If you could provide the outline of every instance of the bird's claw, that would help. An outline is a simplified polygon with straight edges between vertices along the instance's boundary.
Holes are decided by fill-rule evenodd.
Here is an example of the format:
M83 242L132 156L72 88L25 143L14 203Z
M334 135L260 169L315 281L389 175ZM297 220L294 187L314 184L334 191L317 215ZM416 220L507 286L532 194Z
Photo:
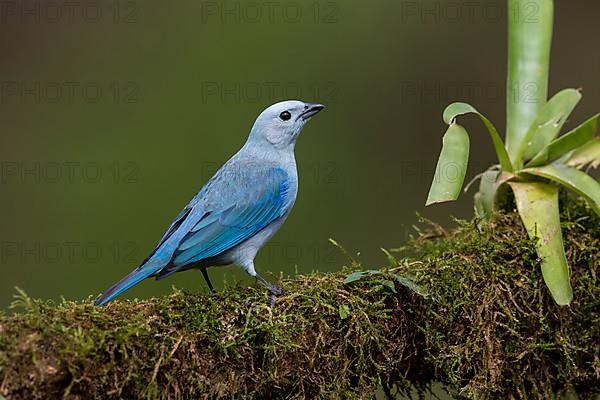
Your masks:
M272 309L275 305L276 300L277 296L281 295L282 294L282 290L278 287L273 285L269 285L268 289L270 293L269 300L269 304Z

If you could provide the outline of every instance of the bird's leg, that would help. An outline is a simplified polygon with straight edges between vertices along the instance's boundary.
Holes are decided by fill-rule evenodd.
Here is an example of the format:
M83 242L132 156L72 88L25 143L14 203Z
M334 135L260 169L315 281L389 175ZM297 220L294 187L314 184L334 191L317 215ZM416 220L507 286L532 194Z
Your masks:
M206 267L201 267L200 269L207 284L209 288L209 290L211 294L215 294L216 293L214 288L209 278L208 272Z
M257 281L261 282L264 286L266 286L270 293L270 308L274 307L277 296L281 295L282 292L280 288L267 282L266 280L257 274L256 273L256 277Z

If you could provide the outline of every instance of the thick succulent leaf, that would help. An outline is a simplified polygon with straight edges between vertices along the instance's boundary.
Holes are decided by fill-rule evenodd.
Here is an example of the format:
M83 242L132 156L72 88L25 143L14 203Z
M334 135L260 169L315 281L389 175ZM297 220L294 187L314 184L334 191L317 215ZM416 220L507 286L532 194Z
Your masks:
M575 150L566 158L565 163L570 166L581 169L589 164L593 168L597 168L600 164L600 138L595 138Z
M489 169L483 173L480 179L479 191L474 196L475 209L476 215L480 218L488 218L493 214L496 191L496 181L500 173L498 170Z
M521 143L515 158L517 163L531 158L558 136L559 132L569 116L581 98L581 93L575 89L566 89L561 91L554 96L543 106L531 125L528 130Z
M468 164L469 150L469 138L465 129L461 126L457 124L451 124L448 128L443 138L443 144L436 168L435 172L426 203L427 206L436 203L447 201L456 200L458 197L462 188Z
M549 64L553 19L553 0L508 0L508 9L516 12L508 12L508 40L507 103L506 146L512 161L520 166L522 161L515 156L528 129L547 100L547 95ZM534 9L536 13L531 13L531 19L524 15L522 11Z
M451 124L455 120L457 116L472 113L477 115L485 125L489 133L493 143L499 162L503 169L509 172L513 172L513 167L503 142L494 125L484 116L480 113L472 106L466 103L458 102L448 105L444 111L443 116L444 121L448 124Z
M518 211L530 238L537 239L536 250L541 260L541 267L544 280L553 298L560 305L568 305L572 299L572 291L570 283L569 269L564 251L559 215L558 200L558 186L542 183L528 183L508 182L514 193Z
M561 184L576 192L588 200L592 208L600 215L600 183L595 180L590 176L580 170L558 163L554 163L543 167L529 168L522 170L522 172L552 180Z
M598 118L600 114L595 115L571 131L552 141L537 154L527 165L529 167L543 165L555 160L569 152L583 145L593 139L597 128Z
M474 208L475 214L478 218L485 219L489 218L491 215L491 211L485 202L485 200L480 192L476 192L474 196Z
M481 218L489 218L495 209L495 202L498 189L505 183L514 177L514 174L503 171L499 171L496 169L489 169L483 173L480 180L479 192L475 194L474 198L476 215Z

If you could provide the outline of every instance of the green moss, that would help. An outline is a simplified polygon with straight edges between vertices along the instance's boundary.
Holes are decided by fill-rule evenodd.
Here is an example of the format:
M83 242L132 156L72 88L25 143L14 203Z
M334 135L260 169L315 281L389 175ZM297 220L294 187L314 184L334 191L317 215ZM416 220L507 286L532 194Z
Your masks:
M572 199L561 198L563 218L562 229L572 274L574 300L569 307L559 307L554 304L541 278L539 263L534 250L534 242L528 239L516 213L498 215L491 223L461 222L459 227L444 239L433 241L416 240L408 247L421 253L421 262L410 269L420 282L430 287L432 297L422 314L429 316L418 323L423 332L426 361L436 368L437 378L455 388L457 392L471 398L530 398L551 399L559 391L570 388L583 395L599 394L600 288L597 277L600 260L600 219L583 204L574 204Z
M600 220L581 203L568 200L563 208L563 231L573 275L575 299L570 307L556 307L543 284L536 254L515 213L501 214L490 223L459 221L459 227L449 233L423 234L402 251L410 255L384 270L384 274L370 275L351 283L343 283L347 274L362 267L354 262L339 273L302 276L281 281L284 292L273 310L268 307L267 295L261 286L231 288L211 297L177 291L169 296L141 301L117 301L104 308L93 307L91 299L83 302L58 302L35 300L19 295L23 313L0 317L0 393L10 399L99 398L371 398L376 387L395 384L406 391L411 383L423 386L435 379L446 383L460 396L471 398L550 398L565 388L573 388L584 398L599 393L600 292L597 278L600 248ZM410 275L430 293L424 298L393 282L392 274Z
M60 397L65 391L72 396L119 398L197 398L204 394L210 397L288 397L292 393L299 398L319 396L326 397L373 391L379 383L378 377L393 370L402 359L402 347L393 342L397 337L391 329L406 329L406 319L398 303L399 299L375 281L358 289L344 286L342 274L322 275L316 274L283 282L284 294L273 309L269 309L266 293L262 287L229 289L215 296L201 296L178 291L167 297L138 302L115 302L102 309L91 306L91 300L83 303L65 302L57 304L26 299L26 312L4 319L1 324L4 339L0 344L0 359L4 362L0 374L1 392L10 398L39 398ZM340 317L339 310L344 304L351 312L345 320Z

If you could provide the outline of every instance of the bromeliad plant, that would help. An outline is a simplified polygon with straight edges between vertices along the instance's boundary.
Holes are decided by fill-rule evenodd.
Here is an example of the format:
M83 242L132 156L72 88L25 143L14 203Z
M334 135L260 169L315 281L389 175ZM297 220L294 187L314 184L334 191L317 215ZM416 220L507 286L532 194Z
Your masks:
M478 116L489 132L499 163L477 176L480 180L479 190L474 197L476 215L487 219L495 210L501 187L511 187L517 208L529 236L537 240L536 250L540 258L543 278L554 300L560 305L568 305L572 299L569 271L563 245L558 206L558 194L560 186L567 187L587 199L591 208L600 215L600 183L581 169L600 166L600 138L595 136L599 114L595 115L572 130L559 137L561 128L581 98L580 90L573 89L562 90L547 101L549 59L552 30L553 0L509 0L509 43L507 93L507 116L506 145L502 140L494 125L471 105L464 103L452 103L443 112L443 119L449 126L443 138L443 145L426 205L457 199L464 182L469 154L469 138L465 129L456 122L458 116L470 113ZM458 172L457 179L443 179L449 167ZM522 17L525 11L532 8L537 10L535 20Z

